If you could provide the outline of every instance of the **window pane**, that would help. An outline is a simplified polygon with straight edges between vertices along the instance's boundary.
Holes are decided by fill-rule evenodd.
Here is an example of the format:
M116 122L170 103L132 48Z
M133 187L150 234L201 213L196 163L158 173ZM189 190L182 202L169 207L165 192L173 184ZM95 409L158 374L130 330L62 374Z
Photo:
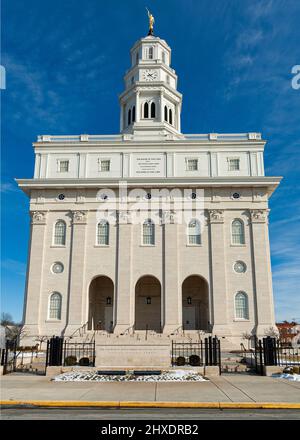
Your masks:
M143 244L152 245L154 245L154 225L150 220L149 222L145 222L143 225Z
M244 227L242 222L238 220L234 220L232 224L232 243L235 244L243 244L245 243L244 232Z
M192 221L189 223L188 232L188 243L191 244L197 244L197 245L201 244L200 227L199 222L195 220L196 221Z
M110 171L110 160L101 160L101 172L105 172Z
M97 229L97 244L102 245L108 245L109 243L109 226L108 222L102 222L104 223L99 223Z
M60 161L59 164L59 171L62 172L68 172L69 168L69 161Z
M55 293L51 295L50 302L49 318L52 319L61 319L61 296L59 293Z
M230 159L229 162L229 171L236 171L240 169L240 163L239 159Z
M196 159L189 159L187 162L187 167L188 171L194 171L198 170L198 160Z
M55 224L54 237L54 244L57 245L65 245L66 226L64 222L63 221L59 221Z
M248 319L248 299L245 293L238 293L235 298L235 306L236 318L243 319Z

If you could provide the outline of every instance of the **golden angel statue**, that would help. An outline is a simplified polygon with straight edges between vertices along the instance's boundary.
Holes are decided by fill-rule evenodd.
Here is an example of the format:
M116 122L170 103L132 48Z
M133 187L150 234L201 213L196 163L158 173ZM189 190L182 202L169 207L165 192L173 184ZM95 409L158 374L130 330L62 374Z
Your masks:
M153 35L153 26L155 22L154 16L152 15L148 9L147 7L146 9L148 14L149 22L149 30L148 35Z

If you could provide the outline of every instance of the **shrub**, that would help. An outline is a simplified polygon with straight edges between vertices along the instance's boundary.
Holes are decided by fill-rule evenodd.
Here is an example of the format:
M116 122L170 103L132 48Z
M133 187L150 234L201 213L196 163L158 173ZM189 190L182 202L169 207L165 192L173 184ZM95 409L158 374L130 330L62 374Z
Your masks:
M179 356L178 358L177 356L176 363L177 366L181 366L185 365L185 358L183 356Z
M76 365L77 361L77 360L76 356L70 355L65 358L64 364L67 366L71 366Z
M192 366L199 366L200 364L200 357L197 355L191 355L189 358L189 364Z
M90 362L88 357L84 357L79 360L79 365L82 366L89 366Z

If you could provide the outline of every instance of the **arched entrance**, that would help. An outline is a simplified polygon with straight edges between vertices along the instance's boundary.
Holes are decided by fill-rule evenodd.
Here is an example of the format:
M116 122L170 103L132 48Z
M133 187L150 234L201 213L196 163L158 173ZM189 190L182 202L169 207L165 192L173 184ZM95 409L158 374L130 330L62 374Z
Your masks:
M105 276L98 276L92 280L89 289L89 315L88 330L104 330L108 332L113 332L113 313L114 291L114 286L113 282L109 277Z
M193 274L185 279L182 285L182 322L184 330L201 330L208 331L209 327L209 314L208 291L208 284L204 278Z
M153 330L157 332L161 332L161 285L158 279L153 276L146 275L140 278L136 284L135 291L135 330Z

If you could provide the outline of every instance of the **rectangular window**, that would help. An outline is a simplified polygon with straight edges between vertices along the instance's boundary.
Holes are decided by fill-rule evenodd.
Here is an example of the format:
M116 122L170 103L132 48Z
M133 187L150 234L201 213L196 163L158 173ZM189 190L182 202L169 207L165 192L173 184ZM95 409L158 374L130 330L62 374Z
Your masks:
M230 158L232 159L228 159L229 171L236 171L240 170L240 159L236 158Z
M101 160L100 163L100 171L103 172L109 172L110 170L110 160Z
M198 169L198 159L188 159L187 162L187 170L190 171L197 171Z
M69 161L67 160L62 160L60 161L59 162L59 172L68 172L69 170Z

